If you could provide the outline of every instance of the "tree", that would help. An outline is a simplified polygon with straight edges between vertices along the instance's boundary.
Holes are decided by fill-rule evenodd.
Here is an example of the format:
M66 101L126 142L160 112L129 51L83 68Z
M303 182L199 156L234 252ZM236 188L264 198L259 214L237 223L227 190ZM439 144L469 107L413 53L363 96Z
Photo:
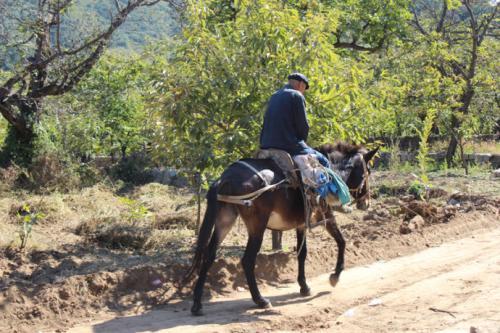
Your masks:
M148 138L147 128L151 128L147 115L143 98L144 77L143 73L144 65L139 56L108 54L102 58L98 65L86 76L75 89L69 102L73 105L73 109L77 109L71 123L71 134L66 138L67 146L72 152L80 156L95 153L117 156L121 155L124 160L130 152L138 151L146 145ZM92 149L82 150L86 145L81 141L94 142ZM85 122L92 126L84 126ZM89 121L88 113L92 115Z
M478 67L481 63L481 58L485 51L484 46L489 39L498 39L498 23L496 19L499 5L497 1L445 0L440 1L418 0L413 0L412 10L413 16L411 23L415 30L420 36L417 41L423 44L429 49L428 60L439 73L443 80L450 80L459 88L458 99L458 104L452 108L450 116L449 131L451 135L446 155L447 165L451 165L458 143L462 141L463 134L461 127L469 114L471 105L479 84L477 79Z
M330 26L327 31L332 35L332 41L334 48L374 53L380 50L392 40L404 34L406 20L409 14L408 9L409 0L382 1L376 0L325 0L309 1L283 0L283 8L291 8L297 10L302 16L309 15L320 7L324 11L328 11L336 17L337 24ZM218 24L236 21L237 17L248 7L248 1L224 0L217 0L206 3L211 12L206 19L211 24Z
M76 2L72 0L54 0L20 1L13 0L0 3L2 14L0 21L1 31L14 31L1 35L3 47L8 47L17 63L12 73L0 85L0 112L9 124L9 137L6 144L7 160L18 159L25 163L30 162L36 134L36 130L43 108L43 102L46 97L62 95L69 91L92 69L108 46L113 33L124 23L131 12L141 7L154 5L162 0L129 0L125 1L115 0L109 14L110 24L105 28L90 29L86 34L82 30L88 29L84 22L75 21L79 25L69 24L70 20L66 20L71 14L70 8ZM170 5L179 5L173 0L169 0ZM62 39L63 34L66 38Z

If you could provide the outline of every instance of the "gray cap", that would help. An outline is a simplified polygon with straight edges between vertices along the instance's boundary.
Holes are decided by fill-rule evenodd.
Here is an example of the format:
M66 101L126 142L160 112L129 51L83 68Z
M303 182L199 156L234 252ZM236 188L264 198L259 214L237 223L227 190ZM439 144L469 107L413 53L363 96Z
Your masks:
M295 80L304 82L306 85L306 89L309 89L309 82L306 76L300 73L296 72L294 73L293 73L288 76L288 80Z

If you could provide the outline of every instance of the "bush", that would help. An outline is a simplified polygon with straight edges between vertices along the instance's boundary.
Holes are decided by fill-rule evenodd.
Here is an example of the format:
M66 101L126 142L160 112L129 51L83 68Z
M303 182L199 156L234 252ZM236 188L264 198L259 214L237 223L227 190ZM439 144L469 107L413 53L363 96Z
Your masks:
M424 200L427 188L425 184L423 182L419 181L414 181L410 186L408 189L408 193L412 195L416 198L422 200Z
M14 165L4 168L0 168L0 191L8 191L13 189L14 188L18 178L19 178L19 175L23 172L21 168L16 165Z
M78 175L73 170L72 165L63 161L54 153L47 153L36 157L35 157L28 170L27 186L36 191L51 192L56 190L66 192L71 189L78 187L80 183Z
M110 173L111 177L117 179L123 180L123 181L137 185L141 185L153 181L153 177L150 171L152 164L151 159L143 154L138 153L124 159L120 160L120 162L111 168Z

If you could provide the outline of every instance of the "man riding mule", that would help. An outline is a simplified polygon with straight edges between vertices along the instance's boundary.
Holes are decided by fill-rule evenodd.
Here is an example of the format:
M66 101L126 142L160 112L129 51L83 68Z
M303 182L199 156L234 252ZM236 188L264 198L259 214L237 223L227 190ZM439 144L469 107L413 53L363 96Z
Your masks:
M257 153L257 157L266 158L272 157L279 163L281 151L276 155L276 150L285 151L292 157L294 162L290 168L294 170L296 165L300 171L302 183L313 190L310 195L326 199L331 203L347 204L350 200L349 191L341 178L331 170L329 161L323 154L309 147L306 143L309 131L309 127L306 112L304 94L309 87L309 80L302 73L293 73L288 76L288 84L273 94L269 100L260 137L260 144L261 150ZM288 179L294 176L287 175Z
M254 273L255 262L262 243L264 233L266 229L282 231L296 229L298 260L298 280L301 295L305 296L310 295L310 289L306 282L304 265L307 253L306 236L306 221L317 222L321 220L330 235L335 239L338 249L335 272L330 275L330 283L335 286L344 267L345 242L336 222L331 208L323 202L313 207L312 211L307 210L302 189L290 185L285 174L273 159L243 159L230 165L210 188L207 194L207 209L200 229L192 266L186 276L187 280L195 271L199 275L193 291L193 304L191 311L193 315L202 315L201 299L208 270L216 258L217 249L240 215L245 224L248 234L248 240L242 262L246 278L253 301L261 308L270 307L272 303L261 295L257 285ZM308 87L307 78L292 76L288 84L304 90L298 95L285 86L282 93L278 92L271 98L261 137L261 145L265 148L293 149L289 152L296 155L312 153L322 156L327 166L331 164L342 177L343 181L347 184L358 207L366 207L369 196L368 177L369 173L368 162L374 155L375 151L368 152L364 148L345 144L325 145L318 148L318 154L306 145L308 126L290 133L299 133L295 138L291 137L290 145L276 146L267 146L269 142L274 142L271 133L276 124L268 124L267 120L274 122L272 108L282 102L289 103L297 119L282 120L291 122L282 126L284 136L287 130L297 130L293 124L295 120L307 125L302 92ZM274 99L276 95L278 100L276 104Z
M309 126L306 112L304 94L309 87L309 81L302 73L293 73L288 76L288 83L284 87L273 94L270 99L267 106L260 138L260 145L261 149L265 149L274 148L283 150L289 153L292 157L298 155L307 154L311 154L316 156L321 164L328 168L329 165L328 160L321 154L308 146L306 143L309 131Z

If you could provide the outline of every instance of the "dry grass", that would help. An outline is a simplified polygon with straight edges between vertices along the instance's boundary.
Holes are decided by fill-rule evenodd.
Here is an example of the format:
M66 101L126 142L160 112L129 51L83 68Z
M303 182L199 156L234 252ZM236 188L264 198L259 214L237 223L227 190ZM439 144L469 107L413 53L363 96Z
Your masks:
M496 141L487 141L479 142L467 141L464 146L464 153L483 153L500 154L500 142ZM431 144L430 151L446 151L448 146L448 141L438 141Z
M15 245L18 238L17 232L19 225L17 214L24 205L28 205L32 212L42 213L45 217L33 228L32 237L28 243L28 248L55 249L64 244L80 243L86 241L112 248L123 248L137 250L156 250L175 245L180 247L184 241L194 235L196 208L188 191L154 183L138 187L126 195L118 195L115 189L100 185L68 193L55 193L41 195L24 192L3 192L0 201L0 246Z

